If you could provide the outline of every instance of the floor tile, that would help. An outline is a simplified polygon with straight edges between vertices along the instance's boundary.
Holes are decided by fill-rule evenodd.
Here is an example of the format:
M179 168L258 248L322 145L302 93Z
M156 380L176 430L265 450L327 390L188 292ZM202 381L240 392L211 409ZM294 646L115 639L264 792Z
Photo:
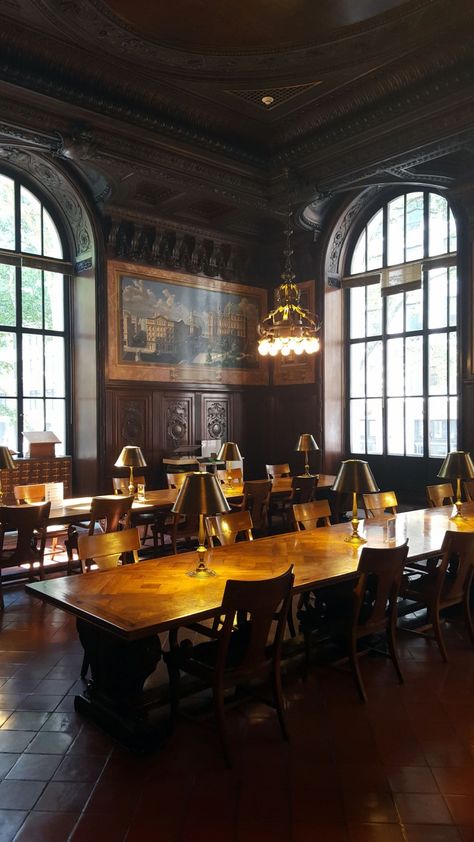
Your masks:
M74 737L69 734L58 732L46 732L40 731L34 738L29 745L27 749L28 752L50 754L64 754L72 744Z
M20 731L22 730L27 731L39 730L46 721L48 717L48 713L44 713L29 711L19 711L13 713L4 724L1 729L3 731L9 730Z
M350 823L348 826L348 836L350 842L404 842L404 837L401 827L397 824L375 824L354 824Z
M474 792L472 792L468 795L446 795L445 798L452 815L454 823L460 825L474 826Z
M80 816L78 813L53 813L45 812L43 813L35 811L30 813L20 830L19 834L15 838L15 842L66 842L68 839Z
M408 824L412 823L431 824L453 824L453 820L445 802L442 796L433 794L395 793L394 797L401 821Z
M474 799L474 765L469 766L457 767L433 768L432 772L441 793L445 795L467 795L472 794Z
M32 808L38 799L45 786L44 782L36 781L3 780L0 784L0 809L16 808L22 810L28 810Z
M24 753L6 775L6 779L46 781L49 781L56 770L61 760L57 755L33 754Z
M20 702L15 705L17 710L32 711L53 712L62 699L62 696L58 695L51 695L35 694L37 693L23 696Z
M3 731L3 728L0 732L0 752L22 752L36 735L36 731Z
M71 755L66 755L61 761L53 777L54 780L65 781L95 782L99 777L104 767L106 760L103 756Z
M0 753L0 779L4 778L12 767L13 767L18 759L21 755L18 753Z
M14 809L10 809L6 810L0 809L0 842L12 842L19 828L20 828L28 814L27 812Z
M425 825L419 824L417 825L404 825L404 829L406 836L406 842L462 842L462 838L459 829L452 826L444 825Z
M391 767L386 770L390 786L393 792L418 793L429 793L438 794L439 790L434 776L432 772L429 768L411 766L413 767Z
M38 801L35 808L40 811L61 812L78 812L82 811L92 791L93 787L92 783L69 782L59 781L51 781L46 787Z

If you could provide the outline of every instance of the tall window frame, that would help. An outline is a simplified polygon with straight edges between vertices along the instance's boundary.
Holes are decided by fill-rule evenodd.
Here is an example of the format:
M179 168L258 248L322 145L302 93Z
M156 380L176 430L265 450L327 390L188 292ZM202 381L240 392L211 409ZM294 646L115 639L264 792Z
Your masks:
M56 445L57 456L69 452L70 438L70 336L69 313L71 265L65 231L55 210L33 183L3 167L0 171L0 443L22 453L25 449L23 432L49 430L56 433L61 443Z
M347 415L348 449L352 454L365 457L382 456L441 458L458 444L459 358L457 330L459 300L456 268L457 230L453 212L446 198L433 190L408 188L388 195L355 230L346 259L348 270L342 284L347 287Z

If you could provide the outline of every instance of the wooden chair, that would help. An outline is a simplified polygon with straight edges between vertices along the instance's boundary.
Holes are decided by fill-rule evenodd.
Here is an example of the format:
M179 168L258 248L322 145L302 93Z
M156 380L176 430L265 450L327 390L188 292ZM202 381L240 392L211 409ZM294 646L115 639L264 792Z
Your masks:
M440 484L426 486L426 491L428 506L431 507L437 507L445 505L454 505L454 491L451 483L442 483Z
M419 629L405 629L407 631L435 639L439 647L443 660L447 662L447 653L441 628L441 611L462 604L465 621L472 644L474 645L474 628L470 606L470 593L474 568L474 532L458 532L447 530L445 535L442 547L442 554L435 568L427 568L425 573L418 568L406 577L401 589L401 596L405 599L412 600L418 605L425 605L427 609L427 623L432 629L432 636L425 631L426 625Z
M86 534L78 535L78 551L82 572L87 573L93 563L100 572L116 568L123 559L125 554L131 555L134 563L138 563L138 550L141 544L137 527L124 530L90 535ZM84 654L80 674L84 679L89 669L89 658Z
M395 492L391 491L384 491L386 492L367 493L363 494L363 504L366 517L377 517L387 513L395 515L397 512L398 503Z
M40 580L44 578L43 560L47 534L47 526L51 503L49 502L20 506L0 506L0 609L4 607L3 596L1 585L1 572L3 568L15 567L26 564L30 564L30 575L32 575L34 564L38 564ZM5 546L5 539L8 533L9 540L15 540L15 545L10 547Z
M330 526L331 509L327 500L318 500L305 503L294 504L292 508L294 524L297 531L308 530L312 530L318 527L321 523L325 526Z
M467 480L463 482L463 486L465 497L467 502L474 502L474 480Z
M211 547L216 546L216 538L220 545L227 545L235 543L239 535L243 534L246 540L253 540L252 528L253 526L252 519L249 511L244 510L227 513L221 515L205 517L204 521L207 535Z
M385 632L388 646L388 653L392 660L400 682L404 682L397 654L395 640L397 616L397 602L409 546L406 541L403 545L392 548L381 548L363 547L358 566L359 578L351 594L346 587L347 598L340 605L332 606L332 611L319 627L333 635L341 635L346 638L349 659L359 694L363 702L368 700L359 667L357 644L360 639ZM314 626L311 608L307 607L305 611L299 613L300 625L304 635L307 664L310 656L310 639Z
M118 567L121 556L125 553L132 554L134 564L138 562L138 551L141 545L138 529L134 528L114 532L91 535L78 535L78 551L82 572L86 574L91 565L85 562L92 562L101 571Z
M291 483L291 489L287 495L271 495L270 501L269 518L271 524L273 515L281 516L285 522L292 524L292 506L297 503L301 503L308 502L313 499L314 490L317 482L317 478L303 475L293 477Z
M254 529L265 531L268 527L268 514L272 484L271 480L254 480L244 482L243 489L243 498L240 504L230 502L233 509L242 511L247 510L250 512Z
M243 482L243 474L241 468L232 468L230 472L232 485L241 485ZM223 469L217 469L216 472L216 478L223 484L227 484L228 478L228 472Z
M238 687L254 679L264 680L271 679L273 687L274 700L283 736L287 739L280 671L281 646L291 597L294 576L291 568L282 575L271 579L254 581L228 580L219 612L220 622L211 629L197 623L189 627L212 640L194 646L188 641L183 641L180 646L172 649L166 658L169 668L173 718L177 713L179 701L179 674L181 670L199 678L208 686L212 687L215 713L226 763L230 767L230 755L225 723L224 693L227 688ZM248 617L246 621L236 624L236 617ZM271 633L274 622L276 625L273 638Z
M123 527L129 528L130 522L130 513L134 498L133 496L113 495L105 495L92 498L89 521L71 524L68 529L68 537L65 542L68 558L68 576L72 571L74 549L78 552L78 537L80 533L90 535L117 531Z
M45 502L46 490L44 482L35 484L19 485L14 486L13 490L16 502L21 505L41 502ZM53 560L58 546L58 539L67 537L67 526L59 525L51 525L47 527L47 540L51 540L51 546L50 555Z
M279 464L266 464L267 479L272 479L280 477L289 477L291 473L289 463L283 463Z
M131 527L143 527L143 532L141 540L143 545L149 540L153 540L153 546L155 550L159 550L158 536L161 535L161 531L164 515L156 510L152 512L131 511L130 516L130 523ZM114 494L127 496L129 493L129 477L113 477L112 479ZM140 484L145 485L145 476L134 476L134 494L137 495L137 489ZM150 529L151 535L148 534Z

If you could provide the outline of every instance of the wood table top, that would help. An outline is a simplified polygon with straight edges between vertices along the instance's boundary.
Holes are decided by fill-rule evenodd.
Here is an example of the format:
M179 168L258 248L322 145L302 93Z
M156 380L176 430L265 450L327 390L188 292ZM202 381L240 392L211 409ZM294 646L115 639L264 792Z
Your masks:
M188 577L185 572L196 567L197 553L193 552L143 561L136 565L127 565L114 570L67 577L26 585L27 590L41 599L126 639L136 639L213 616L221 604L226 581L231 578L255 580L280 575L293 563L295 576L295 592L301 592L355 576L362 547L355 547L344 540L350 532L350 523L345 523L305 532L294 532L208 550L208 563L216 572L216 576L201 579ZM401 513L396 516L396 538L388 543L386 520L369 519L361 522L361 531L368 540L368 546L395 546L409 540L408 560L413 562L439 553L446 529L474 531L474 503L463 507L466 517L461 521L450 521L451 507L445 507Z

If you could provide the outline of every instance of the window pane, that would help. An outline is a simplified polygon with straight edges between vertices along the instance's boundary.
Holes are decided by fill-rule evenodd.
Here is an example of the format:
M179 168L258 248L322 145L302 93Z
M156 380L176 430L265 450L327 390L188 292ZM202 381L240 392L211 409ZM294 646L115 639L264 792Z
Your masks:
M387 317L387 333L390 334L403 332L403 315L404 293L397 293L399 294L390 295L386 297Z
M448 272L449 296L449 326L455 326L457 323L457 267L449 267Z
M40 254L42 249L41 232L41 204L37 198L28 190L22 186L20 191L21 211L21 251Z
M406 311L406 331L422 330L423 326L423 289L407 291L405 295Z
M371 285L366 288L367 292L367 336L381 335L382 331L382 298L380 294L380 286L378 285Z
M404 217L405 197L402 195L388 203L387 234L387 261L388 265L392 265L399 264L404 262L404 243L405 224Z
M383 433L382 410L382 399L372 399L367 401L367 453L376 454L381 454L383 451Z
M366 248L366 231L364 227L364 230L360 236L353 253L350 271L351 274L357 274L366 271L366 256L365 252Z
M407 207L406 212L406 261L410 261L418 259L423 256L423 193L409 193L406 198Z
M350 346L350 383L351 397L365 397L365 343L357 343Z
M0 174L0 248L9 249L13 250L15 247L15 230L14 197L14 181L6 176Z
M387 453L391 455L404 455L404 398L392 398L387 400Z
M452 397L449 399L450 421L450 426L449 435L450 441L449 446L449 450L457 450L458 446L457 427L457 417L458 397Z
M366 393L368 397L382 397L383 382L382 371L383 359L382 354L383 346L380 340L375 342L367 342L367 370Z
M63 250L56 226L47 210L43 206L43 254L46 256L62 259L63 257Z
M423 394L423 336L417 336L415 337L407 337L405 343L405 394L412 396Z
M65 397L65 368L64 339L60 337L45 336L45 393L47 397Z
M443 267L442 269L430 270L428 273L428 301L429 305L428 322L429 330L447 326L447 270Z
M404 356L403 354L404 340L400 338L398 339L391 339L387 341L387 383L386 387L387 395L392 396L403 396L404 392Z
M14 267L4 264L0 264L0 323L6 326L16 326L16 271Z
M40 431L44 429L45 420L44 417L44 400L40 398L25 398L23 404L23 409L24 413L23 420L23 431Z
M454 331L449 334L449 392L452 396L457 394L457 335Z
M405 433L406 437L405 452L407 456L421 456L424 454L423 437L423 398L408 398L405 403Z
M447 393L447 334L434 334L428 337L428 393L432 395L439 395Z
M383 241L383 212L381 208L370 221L367 226L367 270L382 267Z
M3 446L6 446L13 450L17 450L18 445L17 434L17 400L7 398L0 396L0 440Z
M363 337L365 336L365 315L366 311L365 304L365 287L358 287L350 289L350 335L352 339Z
M39 396L43 396L43 336L36 334L23 334L23 387L24 395L30 397ZM43 429L43 427L39 428L30 428L27 429Z
M17 397L17 365L16 334L8 332L0 332L0 395L8 397Z
M45 401L46 407L46 425L45 429L54 432L62 442L55 445L55 451L58 456L65 454L66 427L65 420L65 400L50 400Z
M430 193L429 196L429 256L448 253L448 205L446 199L438 194Z
M352 453L366 453L365 442L365 400L350 400L350 447Z
M45 329L49 330L64 331L64 276L57 273L44 272L44 287Z
M35 269L27 269L23 268L21 272L22 308L22 322L24 327L43 328L42 284L42 274L41 270Z
M428 423L429 457L444 458L448 451L447 428L447 398L429 398L428 403Z
M449 210L449 252L453 252L457 251L457 231L454 216L451 210Z

